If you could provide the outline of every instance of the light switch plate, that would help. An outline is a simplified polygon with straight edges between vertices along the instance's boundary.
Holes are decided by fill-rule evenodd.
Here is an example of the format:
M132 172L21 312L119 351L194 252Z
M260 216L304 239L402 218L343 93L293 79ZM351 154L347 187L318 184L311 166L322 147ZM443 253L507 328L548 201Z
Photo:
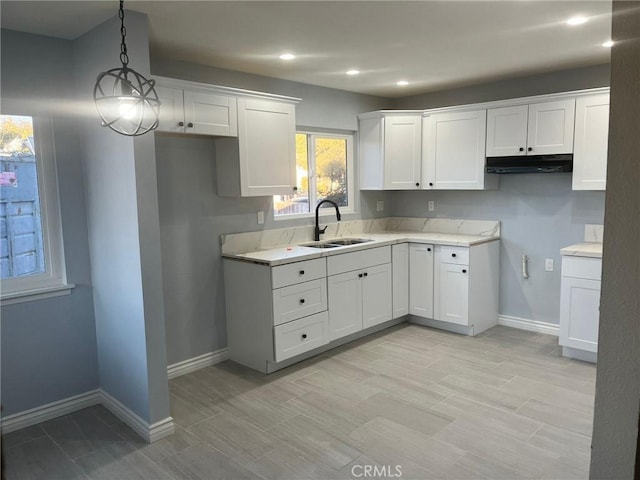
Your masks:
M433 201L428 201L428 211L434 211L435 209L435 202Z
M380 200L379 199L376 203L376 209L378 212L383 211L384 211L384 201Z
M258 211L257 214L257 223L260 225L264 224L264 211Z
M554 260L549 258L545 259L545 271L549 271L550 272L554 270Z

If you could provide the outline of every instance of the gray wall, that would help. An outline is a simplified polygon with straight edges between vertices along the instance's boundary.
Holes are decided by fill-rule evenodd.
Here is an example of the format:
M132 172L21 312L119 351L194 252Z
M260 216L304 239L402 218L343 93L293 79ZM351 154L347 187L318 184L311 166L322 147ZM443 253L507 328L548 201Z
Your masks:
M98 388L96 345L85 205L77 119L67 117L73 97L72 50L70 42L44 37L3 30L1 35L1 85L4 113L9 103L33 107L52 114L67 276L68 282L76 284L70 295L1 307L1 367L3 415L9 415Z
M462 191L458 192L436 191L396 192L392 200L392 214L398 216L434 217L497 220L501 220L500 314L558 324L559 319L560 301L560 248L583 241L585 223L603 224L605 192L572 192L570 174L501 175L499 189L495 191ZM529 280L521 277L521 258L524 253L529 257ZM544 270L544 258L553 258L555 270L549 273ZM427 203L430 199L435 201L435 212L427 212Z
M637 298L640 287L640 250L637 245L640 234L640 171L638 167L638 152L640 148L640 91L637 86L640 75L640 5L636 2L613 2L612 38L616 42L612 54L611 111L609 143L608 190L606 205L603 267L594 424L590 479L640 479L640 438L639 434L640 398L640 305Z
M397 109L424 109L491 101L575 90L608 86L610 77L609 64L600 65L539 74L458 88L402 98L395 101L393 107Z
M154 423L169 416L168 389L166 374L165 334L155 163L155 148L152 136L126 137L101 127L93 109L91 94L98 73L118 66L119 50L119 20L114 17L86 34L74 42L76 88L81 108L86 107L88 117L82 123L82 142L88 217L88 226L100 379L101 388L149 423ZM145 76L149 75L148 28L146 15L127 12L127 44L132 67Z
M223 279L219 240L221 234L313 224L313 219L273 221L272 197L238 198L219 197L216 192L215 151L213 138L156 133L156 143L163 271L167 337L167 361L171 364L226 347L226 328ZM356 115L361 112L384 108L390 104L388 100L380 98L192 64L156 61L152 61L153 74L194 81L298 97L303 99L296 109L297 126L352 132L357 128ZM344 219L370 218L389 214L391 196L390 192L364 192L356 197L358 214L344 215ZM376 212L376 200L386 200L386 212ZM265 211L265 225L257 225L257 211Z

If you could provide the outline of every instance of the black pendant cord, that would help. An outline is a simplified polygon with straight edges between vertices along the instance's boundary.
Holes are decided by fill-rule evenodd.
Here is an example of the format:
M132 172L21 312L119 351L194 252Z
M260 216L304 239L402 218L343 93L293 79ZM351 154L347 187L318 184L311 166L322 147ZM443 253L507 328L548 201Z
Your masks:
M120 59L124 69L127 70L129 61L127 50L126 41L126 28L124 22L124 0L120 0L119 7L119 17L121 21L121 26L120 30L121 34L121 46Z

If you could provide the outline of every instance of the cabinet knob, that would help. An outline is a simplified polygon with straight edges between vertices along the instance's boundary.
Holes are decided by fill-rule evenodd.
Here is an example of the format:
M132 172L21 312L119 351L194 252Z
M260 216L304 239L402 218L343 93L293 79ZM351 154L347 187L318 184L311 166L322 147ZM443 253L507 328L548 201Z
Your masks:
M293 188L293 191L297 191L298 189L297 185L296 187L295 185Z
M433 186L433 183L431 182L429 182L429 186Z
M302 339L306 339L307 338L307 334L302 334Z
M194 124L191 122L190 122L186 125L190 128L193 128Z
M524 147L520 147L519 150L521 152L525 151L524 150Z
M300 299L299 302L300 304L304 304L305 303L305 299Z
M419 181L418 183L417 181L415 185L417 186L415 187L417 187L421 186L420 185Z
M183 121L179 121L181 122L178 122L178 126L182 127L184 126L184 122Z
M300 270L299 273L300 275L304 275L305 273L305 271L304 270Z
M357 276L360 278L364 277L363 276L363 274L361 273Z
M365 272L364 275L364 277L367 277L368 275L369 274Z
M456 253L452 253L451 256L455 258L457 256Z
M427 248L427 251L430 252L433 250L431 248Z
M528 147L527 151L528 150L529 151L533 151L533 147Z
M462 273L467 273L467 271L468 270L464 269L463 268Z

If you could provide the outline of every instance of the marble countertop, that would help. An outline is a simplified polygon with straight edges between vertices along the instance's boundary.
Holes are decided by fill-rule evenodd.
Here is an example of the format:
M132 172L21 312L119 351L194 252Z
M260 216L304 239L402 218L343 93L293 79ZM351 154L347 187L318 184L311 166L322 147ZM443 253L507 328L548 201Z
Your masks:
M300 245L282 246L266 250L246 253L231 253L223 254L223 257L233 259L263 263L272 266L279 265L366 249L382 246L408 242L415 243L425 243L437 245L460 246L466 247L492 241L499 240L498 236L445 233L407 232L394 232L383 233L366 233L355 235L353 237L370 239L370 242L327 249L321 249ZM332 240L323 237L322 241Z
M585 242L566 247L561 249L561 255L566 256L577 256L597 258L602 258L602 250L603 244L598 242Z

